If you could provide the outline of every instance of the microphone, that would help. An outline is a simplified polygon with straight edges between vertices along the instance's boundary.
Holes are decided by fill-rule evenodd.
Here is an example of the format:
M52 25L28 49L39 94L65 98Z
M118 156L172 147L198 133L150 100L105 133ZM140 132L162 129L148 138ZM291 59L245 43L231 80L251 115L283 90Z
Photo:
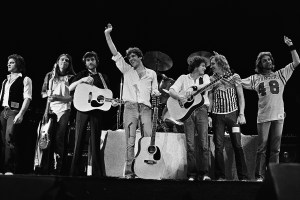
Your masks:
M164 81L164 79L168 79L168 77L164 74L160 73L156 74L163 79Z

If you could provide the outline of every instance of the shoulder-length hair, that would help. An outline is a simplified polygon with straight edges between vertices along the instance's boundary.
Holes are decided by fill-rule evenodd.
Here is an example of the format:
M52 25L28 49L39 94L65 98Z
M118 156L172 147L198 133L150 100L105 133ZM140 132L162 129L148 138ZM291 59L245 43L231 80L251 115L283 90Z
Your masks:
M56 63L57 65L59 61L59 60L62 56L66 56L69 60L69 64L67 69L66 70L66 75L74 75L76 74L73 67L72 58L69 54L62 54L57 58ZM56 69L56 73L57 75L59 70L57 67Z
M272 70L276 69L275 68L274 61L272 54L269 52L260 52L257 57L255 65L255 72L260 73L258 74L262 73L263 68L262 63L262 58L265 56L269 56L272 62Z
M215 55L214 55L210 58L210 62L214 57L215 59L216 64L220 67L225 71L229 73L231 73L230 67L227 60L225 56L221 55L222 54L215 53Z

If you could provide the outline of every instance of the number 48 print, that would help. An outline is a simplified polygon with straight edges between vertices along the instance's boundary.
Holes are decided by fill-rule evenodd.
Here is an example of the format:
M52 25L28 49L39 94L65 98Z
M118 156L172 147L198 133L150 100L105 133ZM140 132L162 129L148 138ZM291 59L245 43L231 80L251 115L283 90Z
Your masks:
M278 94L279 92L279 84L276 80L272 80L268 82L270 91L273 94ZM267 95L266 94L266 89L264 85L264 82L263 82L259 84L259 94L261 94L263 96Z

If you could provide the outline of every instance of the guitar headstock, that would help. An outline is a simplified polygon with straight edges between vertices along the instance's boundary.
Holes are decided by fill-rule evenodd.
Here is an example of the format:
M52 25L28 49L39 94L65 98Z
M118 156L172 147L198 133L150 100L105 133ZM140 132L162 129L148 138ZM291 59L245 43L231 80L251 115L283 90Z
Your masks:
M152 107L155 108L159 106L160 101L160 97L158 96L153 96L151 97L152 101Z
M233 75L232 72L226 72L226 74L222 75L221 78L228 78Z

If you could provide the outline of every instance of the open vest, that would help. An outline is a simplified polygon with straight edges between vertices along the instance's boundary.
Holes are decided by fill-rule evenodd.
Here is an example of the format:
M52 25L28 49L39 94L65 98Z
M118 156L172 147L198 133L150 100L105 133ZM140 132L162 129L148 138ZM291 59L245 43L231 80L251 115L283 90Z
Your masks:
M23 97L24 87L23 82L25 77L18 77L11 86L9 92L8 104L11 109L16 110L20 110L21 107L23 102ZM5 79L2 84L1 92L2 90L0 104L2 107L4 93L5 87L6 82L7 84L7 79Z

